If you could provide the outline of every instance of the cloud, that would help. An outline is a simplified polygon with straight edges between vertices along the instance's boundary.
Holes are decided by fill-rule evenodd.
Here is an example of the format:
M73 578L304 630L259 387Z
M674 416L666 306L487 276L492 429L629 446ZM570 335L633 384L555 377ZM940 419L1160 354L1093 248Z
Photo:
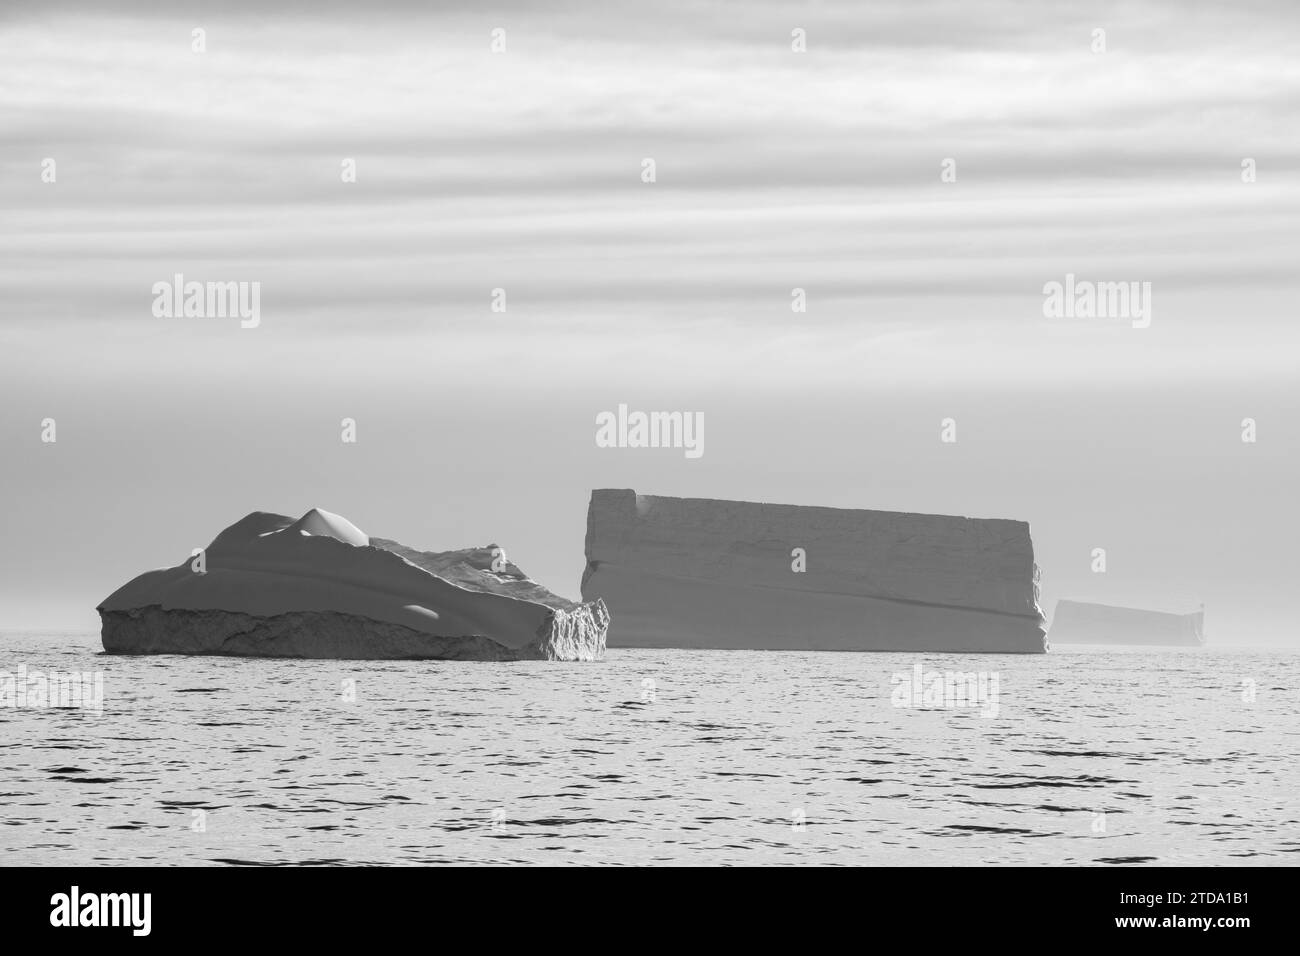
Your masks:
M493 287L506 287L540 370L554 348L616 358L619 342L641 337L724 364L736 330L769 337L793 326L816 365L851 378L846 339L868 314L926 347L898 351L888 374L923 378L952 358L952 374L981 374L946 332L974 313L987 323L981 345L992 367L1060 364L1054 345L1032 335L1043 283L1067 273L1154 282L1163 323L1236 338L1221 350L1241 377L1271 367L1296 281L1298 34L1278 7L1259 5L1226 15L1210 5L1130 4L1083 15L1068 5L1006 4L833 4L723 3L506 6L428 11L420 4L385 4L386 17L348 3L194 6L158 15L143 3L15 5L0 40L0 117L9 147L0 161L0 308L12 347L38 351L59 326L80 325L107 350L155 331L146 290L171 275L263 281L269 334L348 340L359 324L382 338L415 337L480 314ZM1117 374L1116 343L1100 333L1060 375ZM1230 328L1199 292L1263 291ZM458 331L459 347L490 355L500 333L485 322ZM1188 374L1185 352L1168 342L1143 360L1171 375ZM739 374L770 382L781 350L757 349ZM789 311L790 289L806 288L813 310L802 320ZM809 52L789 51L792 27L808 30ZM490 52L489 30L507 28L507 53ZM1259 183L1239 181L1244 156L1259 163ZM58 161L57 184L40 181L43 158ZM1092 29L1107 29L1107 53L1091 52ZM642 158L656 159L657 182L640 182ZM957 183L938 181L943 159L956 160ZM193 27L207 29L207 52L191 52ZM357 161L358 182L341 182L343 159ZM1243 322L1263 333L1240 339Z

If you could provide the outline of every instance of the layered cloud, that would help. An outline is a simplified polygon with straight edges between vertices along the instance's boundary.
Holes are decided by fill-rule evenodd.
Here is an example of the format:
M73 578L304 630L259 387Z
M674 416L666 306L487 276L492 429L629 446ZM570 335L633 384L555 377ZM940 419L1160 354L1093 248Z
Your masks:
M186 335L159 334L149 308L151 283L175 275L263 282L267 360L282 346L328 351L342 339L381 360L395 338L443 337L470 371L489 361L523 375L548 352L592 360L621 380L686 353L762 384L789 367L850 382L864 367L906 381L994 366L1034 387L1063 373L1183 377L1208 346L1222 346L1224 376L1282 374L1280 351L1298 345L1286 320L1296 287L1297 105L1300 101L1300 32L1284 4L1218 12L1209 4L1005 4L521 4L430 13L423 6L199 4L158 17L148 5L17 5L0 33L0 123L7 146L0 161L0 304L10 349L29 355L69 322L110 351L140 335L180 349ZM1069 272L1101 279L1152 281L1158 315L1144 342L1110 328L1049 327L1041 313L1042 285ZM257 349L216 338L207 347L256 361ZM493 288L510 294L505 317L487 311ZM808 313L790 312L793 288L806 289ZM43 159L57 161L57 182L41 182ZM1257 163L1257 183L1240 181L1245 158ZM956 183L940 182L943 160L955 160ZM643 159L656 161L655 183L641 181ZM806 31L807 52L792 51L793 30ZM356 183L342 182L343 161L356 161ZM193 52L192 30L204 30L205 52ZM1105 29L1105 53L1095 52L1094 29ZM496 28L504 30L504 53L491 50Z

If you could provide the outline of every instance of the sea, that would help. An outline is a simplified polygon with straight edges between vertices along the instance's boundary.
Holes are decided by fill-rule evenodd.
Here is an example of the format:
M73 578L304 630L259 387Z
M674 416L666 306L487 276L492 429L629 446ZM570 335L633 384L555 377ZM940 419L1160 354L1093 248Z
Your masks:
M1294 865L1300 861L1300 654L1289 650L1055 647L1043 656L611 649L599 663L366 662L104 655L95 632L0 632L0 865L598 864L603 865ZM51 673L86 675L84 699L54 706L36 691Z

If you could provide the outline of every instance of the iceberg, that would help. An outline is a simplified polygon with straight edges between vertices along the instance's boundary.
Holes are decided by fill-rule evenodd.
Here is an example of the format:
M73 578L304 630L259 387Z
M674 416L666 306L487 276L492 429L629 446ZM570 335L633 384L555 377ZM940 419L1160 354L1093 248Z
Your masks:
M578 603L559 597L528 578L497 546L442 552L418 551L391 540L370 537L344 518L315 508L298 519L257 511L222 531L209 545L176 567L145 572L118 589L99 605L104 650L116 654L197 654L334 659L595 660L603 657L609 614L602 601Z
M582 598L606 603L614 619L608 638L610 647L1044 653L1047 648L1028 523L1021 521L642 495L627 489L594 490L589 504Z
M1049 638L1052 643L1067 644L1108 644L1174 646L1205 646L1203 610L1182 614L1130 608L1062 599L1058 600L1051 624Z

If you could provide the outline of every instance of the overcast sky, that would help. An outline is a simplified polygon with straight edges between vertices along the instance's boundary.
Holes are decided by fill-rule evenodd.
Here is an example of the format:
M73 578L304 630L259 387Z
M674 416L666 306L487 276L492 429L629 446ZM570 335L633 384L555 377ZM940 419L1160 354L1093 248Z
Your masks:
M1204 601L1212 641L1294 641L1300 357L1295 305L1300 286L1300 13L1292 3L691 3L510 4L429 14L416 4L179 4L9 3L0 14L0 512L0 625L94 625L94 604L138 571L177 562L250 510L335 510L369 532L433 550L495 542L545 585L576 597L590 488L1028 519L1049 612L1057 596L1185 611ZM595 415L618 406L705 413L705 454L595 447ZM1065 277L1152 283L1152 322L1044 318L1042 288ZM187 279L261 282L261 325L216 318L155 318L151 287L181 272ZM957 420L957 444L939 443L941 418ZM1107 574L1090 572L1092 548L1108 548ZM357 444L340 442L341 418L357 419ZM1258 420L1258 443L1240 441L1242 418ZM794 287L806 289L808 312L791 313ZM57 443L40 442L44 418L57 420ZM507 312L490 311L494 288L507 290ZM791 51L793 29L806 30L807 52ZM656 160L656 182L642 182L643 159ZM505 52L491 51L493 29L505 29Z

